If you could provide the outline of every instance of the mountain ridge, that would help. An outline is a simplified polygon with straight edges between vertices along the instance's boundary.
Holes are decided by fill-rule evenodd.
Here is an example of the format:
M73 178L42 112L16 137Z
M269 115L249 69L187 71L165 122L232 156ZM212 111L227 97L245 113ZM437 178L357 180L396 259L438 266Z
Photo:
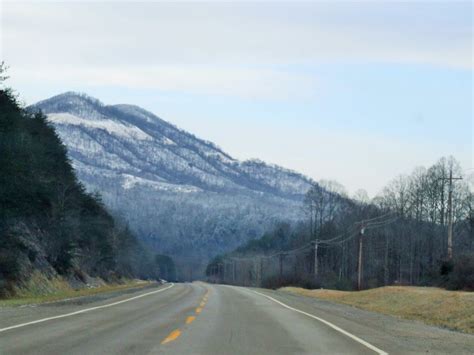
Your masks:
M152 113L137 106L128 104L106 105L89 95L67 92L31 105L28 110L40 110L45 113L66 146L70 158L79 178L89 191L100 191L107 206L126 219L133 231L155 251L173 256L179 265L180 260L187 260L180 265L190 265L189 259L196 263L189 272L203 271L208 259L220 253L228 251L249 240L260 236L279 221L297 221L300 217L298 212L305 194L312 184L312 180L294 171L256 159L241 161L237 160L213 143L199 138Z
M237 184L258 191L279 193L283 192L284 197L303 195L311 183L310 179L292 170L284 168L274 164L268 164L258 159L252 159L241 161L233 158L214 143L198 138L194 135L164 120L152 113L135 105L124 104L106 105L99 100L85 94L72 92L67 92L42 101L31 106L32 109L39 108L48 115L51 122L58 128L61 135L61 126L74 125L79 129L94 128L105 130L108 134L115 135L129 136L128 138L153 141L161 139L162 149L172 150L173 154L183 158L183 152L172 148L177 145L194 153L205 160L211 166L203 167L189 161L189 167L209 173L210 170L215 169L213 176L219 173L224 174L228 182ZM291 178L298 179L306 186L297 190L289 188L285 191L275 186L277 181L268 181L268 176L260 176L265 179L256 179L250 175L258 171L260 174L263 169L270 173L285 174ZM182 184L186 182L197 187L204 187L189 177L183 181L175 176L174 180L169 182ZM216 186L212 186L214 191L219 190ZM236 173L240 181L236 181ZM241 177L245 177L244 182Z

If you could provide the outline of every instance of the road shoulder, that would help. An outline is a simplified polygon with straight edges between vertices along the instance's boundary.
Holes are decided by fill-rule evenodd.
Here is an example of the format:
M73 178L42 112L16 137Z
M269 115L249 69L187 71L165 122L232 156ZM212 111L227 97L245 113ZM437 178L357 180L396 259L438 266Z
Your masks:
M314 315L328 321L382 349L391 354L423 353L421 352L441 353L471 354L474 347L474 336L431 326L426 325L419 322L400 319L374 312L362 310L354 307L299 295L292 294L282 291L275 291L263 289L256 290L272 297L289 306Z

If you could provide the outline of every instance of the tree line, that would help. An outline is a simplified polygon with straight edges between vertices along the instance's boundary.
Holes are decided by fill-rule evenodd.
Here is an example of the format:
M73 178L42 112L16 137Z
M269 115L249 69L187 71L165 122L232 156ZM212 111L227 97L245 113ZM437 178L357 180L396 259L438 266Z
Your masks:
M7 88L0 88L0 95L0 294L7 295L11 293L14 285L26 280L37 270L52 277L58 275L83 280L90 276L96 276L112 281L125 277L160 278L160 266L166 268L166 275L174 275L172 260L163 256L154 256L142 246L124 223L117 222L105 208L99 194L88 193L76 177L64 146L42 112L29 112L21 106L12 90ZM5 77L2 65L0 71L1 82Z
M208 265L207 274L211 281L271 287L276 287L289 284L311 287L346 289L368 288L394 284L413 285L437 285L452 288L474 289L474 225L472 177L462 171L460 165L453 157L441 159L429 168L416 168L411 175L401 175L388 184L377 197L369 200L365 191L359 191L350 198L341 184L331 181L315 182L306 195L301 211L302 221L295 224L283 223L260 238L251 241L233 252L217 257ZM448 227L452 220L452 258L448 250ZM450 180L450 177L463 177L463 180Z

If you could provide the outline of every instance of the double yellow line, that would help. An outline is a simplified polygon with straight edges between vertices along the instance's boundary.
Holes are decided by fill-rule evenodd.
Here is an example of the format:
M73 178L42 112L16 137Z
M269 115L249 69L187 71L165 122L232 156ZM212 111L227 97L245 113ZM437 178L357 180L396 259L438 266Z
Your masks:
M185 324L188 325L192 323L196 318L196 315L199 315L202 311L206 304L208 300L210 290L208 289L202 299L199 305L195 310L195 315L191 315L186 318ZM180 329L176 329L171 332L161 343L162 345L173 341L177 339L181 334L182 333Z

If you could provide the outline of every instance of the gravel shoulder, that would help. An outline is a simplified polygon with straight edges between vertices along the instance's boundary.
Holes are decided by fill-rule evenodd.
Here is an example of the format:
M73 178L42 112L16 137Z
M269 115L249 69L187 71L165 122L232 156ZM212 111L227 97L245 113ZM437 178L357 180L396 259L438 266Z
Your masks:
M407 320L375 312L359 309L351 306L318 299L282 291L273 291L259 289L259 291L273 297L286 304L322 318L381 348L391 354L416 354L425 353L448 354L472 354L474 347L474 335L467 334L427 325L417 321Z

